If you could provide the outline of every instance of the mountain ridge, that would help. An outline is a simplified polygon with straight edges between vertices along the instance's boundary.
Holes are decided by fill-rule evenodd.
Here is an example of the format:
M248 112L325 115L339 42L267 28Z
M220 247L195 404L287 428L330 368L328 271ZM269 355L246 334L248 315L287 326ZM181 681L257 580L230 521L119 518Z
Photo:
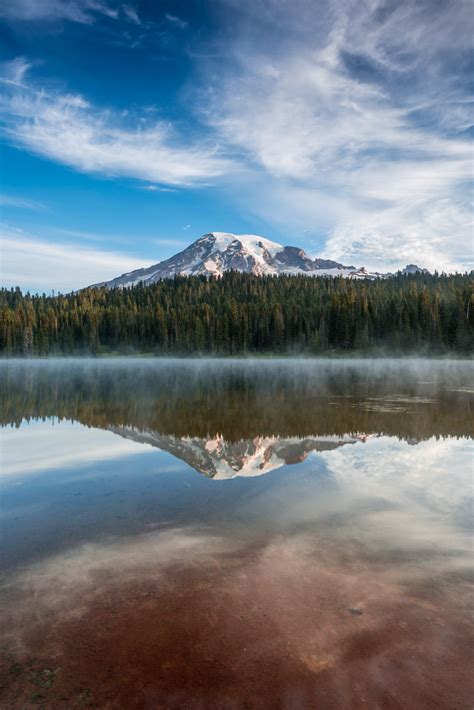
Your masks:
M341 276L353 279L372 279L385 278L393 274L368 271L365 267L358 268L329 259L312 258L300 247L279 244L261 236L248 234L240 235L222 232L209 232L193 242L180 252L169 258L151 266L123 274L113 279L93 284L94 287L125 288L141 283L148 285L165 278L171 278L177 275L191 276L221 277L224 272L232 270L257 275L300 275L334 277ZM428 271L410 263L402 272L409 273Z

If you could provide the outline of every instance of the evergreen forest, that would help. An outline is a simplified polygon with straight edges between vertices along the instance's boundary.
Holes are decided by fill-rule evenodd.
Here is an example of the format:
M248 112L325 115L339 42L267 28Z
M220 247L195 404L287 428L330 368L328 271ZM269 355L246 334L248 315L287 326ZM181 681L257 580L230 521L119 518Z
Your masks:
M425 274L401 275L373 281L301 276L258 276L228 271L220 280L201 277L174 277L148 286L140 285L125 289L90 288L77 292L50 296L22 293L19 288L0 290L0 351L4 356L129 353L149 353L159 355L191 355L322 354L350 352L399 354L404 353L440 354L449 353L470 354L474 344L473 321L473 274L435 275Z

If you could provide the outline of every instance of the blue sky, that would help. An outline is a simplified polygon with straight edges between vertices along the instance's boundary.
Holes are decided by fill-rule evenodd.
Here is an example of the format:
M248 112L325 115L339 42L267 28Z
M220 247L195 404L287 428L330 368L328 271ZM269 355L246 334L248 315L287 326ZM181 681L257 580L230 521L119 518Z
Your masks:
M471 2L431 0L384 2L375 0L147 0L0 0L1 162L2 283L36 291L70 290L167 258L209 230L256 233L282 243L302 246L310 253L385 271L413 262L447 271L472 268L472 54L473 12Z

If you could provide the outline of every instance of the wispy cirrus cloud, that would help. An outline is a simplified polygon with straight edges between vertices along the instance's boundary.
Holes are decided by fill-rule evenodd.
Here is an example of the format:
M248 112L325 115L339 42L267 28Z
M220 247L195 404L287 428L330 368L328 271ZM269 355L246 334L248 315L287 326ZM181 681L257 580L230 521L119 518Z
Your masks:
M125 16L127 17L129 21L137 25L141 25L142 24L137 11L135 7L131 5L123 5L122 10Z
M165 19L170 23L176 27L180 29L184 29L188 27L188 23L176 15L170 14L171 13L166 13L165 15Z
M16 21L47 21L64 20L88 24L93 23L98 15L106 16L112 18L117 18L118 10L112 3L102 0L0 0L0 18Z
M41 210L45 209L45 205L42 203L37 201L24 198L19 196L8 194L0 194L0 207L10 207L22 209L35 210Z
M3 83L20 86L24 85L22 83L27 73L32 68L32 63L30 62L24 57L19 56L9 61L0 62L0 74Z
M124 116L93 106L80 95L45 91L31 86L13 86L1 102L4 133L10 141L35 153L54 160L86 173L98 173L111 177L125 177L173 186L207 183L229 171L232 166L231 161L222 155L216 145L204 140L196 144L190 143L177 133L170 123L151 121L138 116L134 124L124 122ZM2 79L4 85L11 83Z

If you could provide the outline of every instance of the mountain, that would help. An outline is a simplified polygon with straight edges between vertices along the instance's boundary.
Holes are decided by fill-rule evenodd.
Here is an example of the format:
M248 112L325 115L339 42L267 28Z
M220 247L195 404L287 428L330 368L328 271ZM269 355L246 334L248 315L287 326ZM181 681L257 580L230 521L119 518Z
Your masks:
M131 427L123 427L109 426L108 430L125 438L156 447L171 454L183 461L202 474L215 480L231 479L237 476L250 477L259 476L284 465L289 465L303 462L311 452L331 451L345 445L364 441L369 437L365 434L336 436L318 436L301 438L297 437L283 438L276 436L259 436L234 442L228 441L220 435L206 438L194 437L176 437L149 430L140 431Z
M151 266L124 274L107 282L98 283L93 286L128 287L140 283L151 284L159 280L177 275L204 275L210 277L220 277L225 271L232 270L260 275L267 274L301 274L313 276L342 276L350 278L381 278L388 275L344 264L328 259L310 258L303 249L292 246L284 246L257 235L240 235L218 232L214 232L204 235L175 256Z
M401 269L401 273L409 275L410 274L420 273L424 273L426 274L430 273L427 269L420 267L414 264L408 264L402 271Z

